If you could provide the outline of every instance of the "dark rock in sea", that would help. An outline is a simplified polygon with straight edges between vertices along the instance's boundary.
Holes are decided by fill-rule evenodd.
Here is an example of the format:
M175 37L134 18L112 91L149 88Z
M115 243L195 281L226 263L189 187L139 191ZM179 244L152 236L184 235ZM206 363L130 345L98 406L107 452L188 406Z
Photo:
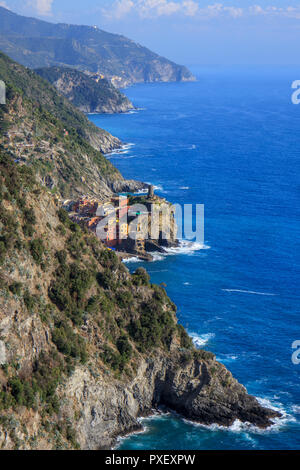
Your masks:
M102 378L100 387L86 370L77 370L69 380L65 390L68 401L75 401L82 411L82 416L78 424L81 447L88 449L109 448L115 443L116 436L123 435L131 432L139 426L138 417L150 415L155 408L165 406L179 414L186 419L207 425L216 424L227 427L231 425L237 420L264 429L272 425L274 419L282 416L278 412L262 407L256 399L248 394L245 388L235 380L225 366L217 362L213 354L205 351L196 351L180 350L174 343L169 354L157 351L149 357L142 357L135 375L131 380L120 382L111 378Z

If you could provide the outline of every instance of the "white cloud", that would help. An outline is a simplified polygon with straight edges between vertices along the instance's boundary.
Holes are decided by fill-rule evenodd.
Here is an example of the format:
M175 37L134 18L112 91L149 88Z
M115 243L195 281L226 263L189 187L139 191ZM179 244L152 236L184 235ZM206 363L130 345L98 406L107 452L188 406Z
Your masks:
M286 16L289 17L297 19L300 19L300 7L287 7L286 10Z
M175 13L178 13L181 8L181 4L172 1L164 0L139 0L136 2L137 12L141 17L148 18L164 16L169 16Z
M195 16L198 11L199 7L199 5L195 2L192 0L187 0L183 2L183 7L185 10L185 15L188 16Z
M212 17L219 16L220 13L222 13L223 7L223 5L219 3L211 5L207 5L209 6L203 8L200 10L201 16L207 16Z
M285 7L270 6L264 7L263 7L259 5L254 5L248 8L250 9L248 10L250 14L259 15L277 16L298 19L300 19L300 6L296 7L289 6Z
M120 19L127 16L132 12L142 18L152 18L166 16L170 16L176 14L182 14L186 16L195 16L198 10L198 4L193 0L182 0L178 2L170 0L116 0L109 10L103 8L102 11L107 18L116 19Z
M229 16L235 18L241 17L244 13L244 9L242 8L235 7L231 6L225 6L221 3L214 3L216 4L209 5L200 9L199 10L199 16L206 19L219 17L220 16Z
M9 8L6 3L5 1L0 1L0 6L5 8L9 9Z
M181 9L181 5L177 3L173 2L169 2L161 0L159 3L156 7L157 15L160 16L167 15L167 16L177 12Z
M261 6L257 5L254 5L249 8L249 12L257 15L262 14L264 14L264 10Z
M228 6L230 7L224 7L224 11L229 13L229 15L235 18L237 18L243 16L244 10L242 8L232 7Z
M52 5L54 0L30 0L26 3L28 3L28 6L32 7L37 13L38 14L42 16L50 16L52 13Z
M135 5L133 1L131 0L118 0L113 7L113 10L109 12L109 16L113 16L114 18L119 19L125 16L133 9Z
M154 18L173 15L191 17L198 19L212 19L220 17L229 17L236 19L246 16L251 17L260 15L277 16L300 19L300 7L294 7L290 6L284 7L269 6L265 7L255 4L248 7L240 7L224 5L223 3L214 3L200 7L199 1L191 0L116 0L111 6L109 11L106 9L101 9L104 16L112 20L119 20L131 14L141 18ZM47 3L47 0L36 0L36 3Z

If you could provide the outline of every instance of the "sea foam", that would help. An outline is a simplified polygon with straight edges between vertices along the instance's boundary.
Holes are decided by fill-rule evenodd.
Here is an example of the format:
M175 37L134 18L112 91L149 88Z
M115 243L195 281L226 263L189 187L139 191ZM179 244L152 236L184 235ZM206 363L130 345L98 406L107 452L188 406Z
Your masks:
M131 258L126 258L122 260L124 264L125 263L131 263L142 262L142 260L137 257L129 257Z
M183 240L179 242L179 246L177 247L171 248L167 248L166 250L167 254L192 254L196 251L203 250L207 250L211 248L210 246L197 242L192 242L184 240Z
M193 342L196 347L196 348L200 349L208 343L211 339L215 337L215 333L198 334L194 332L189 332L189 336L191 337Z
M265 398L256 397L257 401L264 407L275 410L283 415L278 418L273 418L272 420L274 424L265 429L260 428L248 422L243 422L239 420L235 420L232 425L227 427L222 425L216 424L207 425L183 419L183 421L192 425L195 426L207 429L211 431L222 431L234 433L239 433L264 434L270 433L279 432L283 426L285 426L288 422L292 422L296 421L294 417L290 415L278 404L274 405L269 399Z
M221 357L217 357L216 360L224 364L230 363L234 361L238 358L238 356L231 354L223 354L225 355L221 355Z
M251 294L255 295L270 296L275 296L278 294L263 292L253 291L249 290L235 289L223 289L221 290L225 292L240 293Z

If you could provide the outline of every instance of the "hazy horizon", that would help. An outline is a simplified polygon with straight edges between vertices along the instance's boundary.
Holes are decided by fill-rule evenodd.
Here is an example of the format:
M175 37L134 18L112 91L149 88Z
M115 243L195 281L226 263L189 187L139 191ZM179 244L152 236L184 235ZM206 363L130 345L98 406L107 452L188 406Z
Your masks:
M258 0L259 4L252 0L244 0L242 7L237 0L222 0L224 2L188 0L104 0L100 3L94 0L17 0L0 0L0 4L16 13L26 16L31 16L51 22L61 22L82 25L96 25L100 28L113 33L122 34L160 54L176 62L190 66L249 65L289 65L287 66L300 65L300 58L297 47L298 37L300 40L300 1L287 2L282 0Z

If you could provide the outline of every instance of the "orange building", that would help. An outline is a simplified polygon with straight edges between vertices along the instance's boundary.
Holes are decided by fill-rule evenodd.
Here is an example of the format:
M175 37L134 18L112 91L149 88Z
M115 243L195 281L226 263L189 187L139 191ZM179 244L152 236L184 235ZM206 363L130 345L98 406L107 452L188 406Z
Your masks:
M96 232L96 230L97 226L101 219L101 217L95 217L91 218L88 222L88 228L94 232Z

